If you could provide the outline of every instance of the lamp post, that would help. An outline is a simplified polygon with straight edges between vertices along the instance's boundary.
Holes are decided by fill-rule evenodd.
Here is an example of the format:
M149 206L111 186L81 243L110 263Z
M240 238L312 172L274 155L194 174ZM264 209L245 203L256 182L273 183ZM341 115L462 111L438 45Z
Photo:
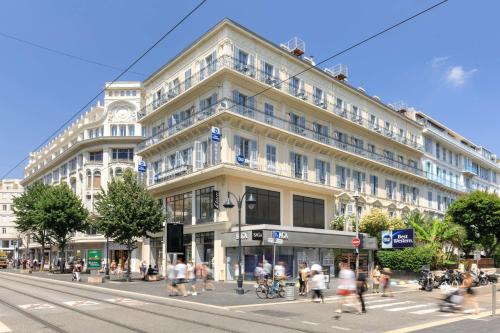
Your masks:
M232 193L228 191L228 196L226 201L223 205L224 208L229 209L233 208L235 206L231 201L231 194L237 202L238 212L238 269L237 288L236 290L237 294L242 295L244 294L243 283L243 278L241 264L242 253L241 236L241 211L243 200L246 199L245 201L251 211L255 208L256 200L252 194L247 191L242 196L238 197Z
M110 279L110 277L109 272L110 274L109 265L109 237L106 237L106 260L105 275L105 279Z
M358 191L356 190L353 196L353 197L355 201L355 218L356 234L356 238L360 239L359 238L359 221L358 204L360 196ZM355 265L356 269L356 276L358 275L359 265L359 247L360 246L356 247L356 261Z

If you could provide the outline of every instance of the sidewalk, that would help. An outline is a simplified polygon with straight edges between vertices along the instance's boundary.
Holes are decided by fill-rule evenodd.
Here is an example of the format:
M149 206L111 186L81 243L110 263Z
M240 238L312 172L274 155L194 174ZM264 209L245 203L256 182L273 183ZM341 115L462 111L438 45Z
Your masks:
M97 286L114 290L126 291L168 298L180 299L198 303L220 306L228 306L247 305L271 303L284 302L289 302L285 298L263 299L259 299L256 295L254 289L254 282L248 281L244 283L245 295L239 295L235 293L236 281L222 282L218 282L210 281L216 289L202 292L202 284L200 280L197 284L198 295L185 297L179 296L169 297L165 280L150 282L142 281L139 274L133 274L133 282L107 280L102 284L98 284ZM46 272L33 272L30 276L54 280L71 282L72 274L54 274ZM324 295L328 297L335 295L335 279L330 282L330 289L326 289ZM87 280L90 274L82 274L82 282L74 284L83 284L88 285ZM19 270L9 269L3 271L26 276L26 274L20 274ZM299 296L296 288L296 300L309 300L309 297ZM396 286L393 290L400 289Z

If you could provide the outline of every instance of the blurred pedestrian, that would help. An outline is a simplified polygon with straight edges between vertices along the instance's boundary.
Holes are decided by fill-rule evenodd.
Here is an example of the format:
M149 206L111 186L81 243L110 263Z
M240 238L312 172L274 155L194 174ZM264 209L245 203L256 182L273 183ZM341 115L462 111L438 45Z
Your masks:
M346 302L348 297L352 299L350 303L355 304L355 302L352 298L356 290L356 286L355 275L352 270L348 268L348 263L344 261L341 265L341 269L339 273L339 280L337 290L337 294L340 298L339 299L335 318L338 319L343 310L343 306Z
M326 288L324 275L322 271L318 272L317 271L313 271L311 281L311 288L313 292L312 301L315 302L320 302L320 301L324 303L324 297L323 292Z
M358 298L360 303L360 307L361 307L359 312L364 313L366 313L366 309L364 300L363 295L367 290L367 280L366 275L362 270L358 270L358 274L356 282L356 287Z
M202 266L202 278L203 284L202 291L210 290L214 290L215 288L213 284L209 282L210 274L211 274L211 270L208 265L207 263L203 263Z
M186 285L185 287L186 279L187 267L183 260L183 258L179 258L177 263L175 266L176 281L179 292L181 292L184 297L188 296L186 290Z
M147 270L146 263L147 262L143 261L141 263L140 269L142 280L145 280L146 278L146 274ZM149 265L150 267L152 266L150 265Z
M187 265L187 277L189 284L189 289L191 289L187 292L193 296L197 296L196 283L196 276L195 267L192 261L189 261Z
M168 286L167 288L170 296L178 295L178 291L177 286L175 275L175 267L170 261L167 265L167 272Z
M263 268L266 274L264 275L269 274L267 275L272 275L272 265L265 259L264 258L263 264Z
M382 297L386 297L388 296L393 297L392 289L390 285L391 281L390 280L390 276L392 272L390 268L384 268L381 275L381 280L380 282L382 290Z
M310 270L307 264L308 263L304 261L301 266L301 268L299 272L299 295L306 296L307 294L308 288L307 288L309 276L311 271Z
M470 272L466 272L464 275L464 279L462 283L461 288L464 292L464 306L467 305L472 305L474 308L474 314L479 314L479 306L477 300L475 296L475 292L472 288L474 281L474 280Z
M73 275L73 280L76 280L76 282L80 282L81 280L81 273L82 267L80 262L78 260L73 267L73 271L74 277Z
M256 267L254 271L254 276L257 283L259 283L263 281L264 280L265 272L263 268L263 263L261 262L259 262Z
M380 291L380 283L381 273L378 265L376 265L372 270L370 275L372 284L372 293L379 293Z

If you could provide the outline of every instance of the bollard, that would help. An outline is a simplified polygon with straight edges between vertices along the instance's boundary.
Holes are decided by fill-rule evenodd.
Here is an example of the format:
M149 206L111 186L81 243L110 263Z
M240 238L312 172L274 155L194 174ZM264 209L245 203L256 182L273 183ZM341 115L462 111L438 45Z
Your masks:
M497 284L496 283L492 283L492 316L495 316L496 312L496 288Z

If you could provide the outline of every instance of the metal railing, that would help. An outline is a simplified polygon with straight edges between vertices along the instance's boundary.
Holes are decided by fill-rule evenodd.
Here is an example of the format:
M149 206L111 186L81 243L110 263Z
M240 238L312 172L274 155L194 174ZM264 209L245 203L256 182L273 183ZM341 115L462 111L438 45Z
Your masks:
M371 123L368 119L345 108L336 106L325 91L323 96L317 96L309 92L288 80L284 81L273 73L266 72L263 68L259 68L250 64L240 62L240 60L228 55L215 59L211 64L200 71L193 73L189 79L179 82L176 88L164 94L158 99L148 104L142 108L138 115L138 119L141 119L152 112L176 98L181 94L198 84L223 68L227 68L232 69L289 94L314 105L330 111L346 119L378 133L382 132L378 124ZM387 137L419 150L423 151L423 146L417 142L401 136L391 131L390 133L384 133Z

